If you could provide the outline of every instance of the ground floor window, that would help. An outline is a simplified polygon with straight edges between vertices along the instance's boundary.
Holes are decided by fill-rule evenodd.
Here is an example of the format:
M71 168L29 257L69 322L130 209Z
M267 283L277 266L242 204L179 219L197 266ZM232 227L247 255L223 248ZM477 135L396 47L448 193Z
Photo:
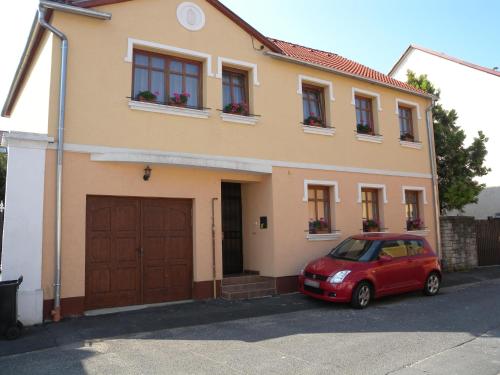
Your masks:
M330 188L327 186L308 185L308 199L309 221L309 233L314 234L331 233L331 221L330 198Z
M380 231L379 199L378 198L379 193L378 189L368 188L361 188L361 194L363 229L364 232L373 232Z
M419 205L419 198L420 192L412 190L405 190L405 202L406 224L406 230L419 230L423 228L423 222L421 216Z

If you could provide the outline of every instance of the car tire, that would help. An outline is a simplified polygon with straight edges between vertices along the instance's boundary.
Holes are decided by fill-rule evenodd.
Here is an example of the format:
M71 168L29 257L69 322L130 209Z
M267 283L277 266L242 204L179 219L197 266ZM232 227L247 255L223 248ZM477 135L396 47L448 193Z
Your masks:
M351 307L358 309L362 309L366 308L369 304L372 298L372 288L370 284L365 281L361 281L356 287L353 292L351 302Z
M427 278L425 282L424 289L423 291L426 296L435 296L439 291L441 284L441 280L440 275L436 272L431 272Z

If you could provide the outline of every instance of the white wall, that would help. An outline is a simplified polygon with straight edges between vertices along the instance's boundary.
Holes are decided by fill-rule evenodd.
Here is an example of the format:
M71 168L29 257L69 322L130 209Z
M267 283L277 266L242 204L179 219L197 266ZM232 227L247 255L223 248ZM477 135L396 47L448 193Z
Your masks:
M486 161L487 166L492 169L491 173L479 180L490 186L500 186L500 141L500 117L496 113L500 106L500 77L471 68L413 48L392 75L396 80L407 81L406 73L408 68L418 74L427 74L429 79L437 88L441 89L441 103L445 109L455 109L459 117L457 124L464 129L467 136L467 144L469 144L477 134L478 130L482 130L490 140L487 144L488 154Z
M50 139L45 135L29 133L11 132L4 135L3 143L8 149L7 176L5 200L5 208L2 257L2 280L18 279L22 274L24 280L20 287L18 295L18 312L20 320L26 325L41 323L43 319L43 292L41 288L43 209L45 165L45 156L47 144Z

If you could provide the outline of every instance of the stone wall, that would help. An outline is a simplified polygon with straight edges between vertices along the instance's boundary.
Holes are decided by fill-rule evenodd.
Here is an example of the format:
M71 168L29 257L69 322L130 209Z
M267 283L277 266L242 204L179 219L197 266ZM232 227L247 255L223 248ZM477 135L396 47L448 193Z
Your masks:
M476 239L476 229L474 217L462 216L445 216L440 218L441 230L442 260L443 269L446 271L457 271L469 269L478 266Z

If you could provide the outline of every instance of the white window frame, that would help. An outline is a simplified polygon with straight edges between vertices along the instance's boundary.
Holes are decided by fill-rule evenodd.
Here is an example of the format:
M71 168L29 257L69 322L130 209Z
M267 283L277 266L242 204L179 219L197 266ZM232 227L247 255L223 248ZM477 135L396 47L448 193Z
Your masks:
M362 188L369 188L382 190L384 204L387 204L388 202L386 189L386 185L384 184L363 183L358 183L358 199L357 203L362 203Z
M308 186L311 185L334 187L334 197L335 203L340 203L340 198L339 194L338 181L328 180L304 180L304 193L303 200L304 202L308 202Z
M382 110L380 94L375 92L370 91L354 87L352 87L352 99L351 104L355 106L355 98L356 94L359 94L371 97L375 99L376 99L378 112L379 111L380 113Z
M421 118L420 107L418 103L410 101L404 100L405 99L396 98L395 100L396 104L395 113L399 118L399 105L401 104L406 105L413 108L416 112L417 116L417 120L421 120Z
M335 101L334 91L333 87L333 83L330 81L321 79L314 77L303 75L298 75L298 77L297 94L302 95L303 93L302 88L304 81L307 85L307 83L312 83L320 86L327 89L328 91L328 96L331 102Z
M254 86L259 86L260 84L258 77L258 68L257 64L225 57L217 57L217 73L215 77L222 80L222 73L224 65L231 66L238 68L243 68L243 70L248 70L251 72L252 82Z
M402 204L405 205L406 203L406 198L405 193L407 190L410 191L417 191L422 192L423 203L426 205L428 204L426 194L426 190L424 187L416 186L408 186L404 185L406 186L402 186Z
M214 77L212 70L212 56L206 53L163 44L155 42L142 40L128 37L127 53L124 59L125 62L132 63L133 61L133 51L135 47L144 47L156 50L167 54L172 53L204 61L206 68L206 73L208 77Z

